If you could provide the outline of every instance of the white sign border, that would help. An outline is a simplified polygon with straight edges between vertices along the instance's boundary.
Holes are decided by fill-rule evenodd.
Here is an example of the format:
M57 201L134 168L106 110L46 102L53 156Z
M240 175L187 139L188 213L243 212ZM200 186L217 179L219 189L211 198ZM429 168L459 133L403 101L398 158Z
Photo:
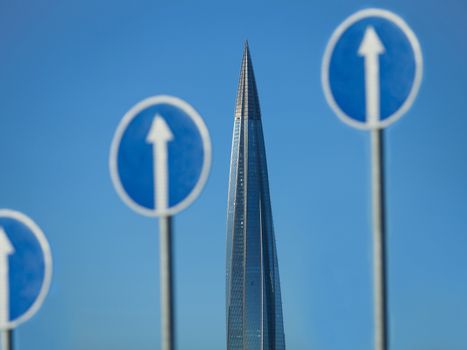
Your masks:
M145 99L141 101L134 106L126 113L118 126L112 141L109 160L109 164L112 181L117 192L125 204L138 213L147 216L152 217L167 216L176 214L189 206L200 194L207 180L209 174L211 163L211 143L208 129L199 113L189 104L183 100L177 97L166 95L157 95ZM205 156L200 176L197 183L188 196L175 206L166 209L162 211L155 209L152 210L140 205L129 196L122 185L118 171L118 149L124 132L129 124L140 112L146 108L158 104L168 104L176 107L180 109L192 118L200 133L202 139Z
M418 93L421 83L423 72L423 58L420 44L415 34L403 19L391 11L375 8L369 8L357 12L345 19L336 29L333 33L326 47L322 63L321 80L326 100L338 117L345 123L358 129L367 130L384 128L395 122L399 119L406 113L413 103ZM353 24L358 21L368 17L380 17L391 21L401 29L407 37L413 49L416 67L415 72L415 76L410 93L400 108L390 116L374 125L357 121L346 114L339 106L335 100L329 82L329 68L330 60L336 44L342 34Z
M41 229L31 218L20 212L8 209L0 209L0 218L8 218L13 219L27 226L34 235L38 241L43 253L45 269L41 289L36 299L32 305L24 314L12 321L11 321L4 325L0 325L0 329L3 330L13 329L33 317L41 307L49 290L52 278L52 257L50 247L45 235Z

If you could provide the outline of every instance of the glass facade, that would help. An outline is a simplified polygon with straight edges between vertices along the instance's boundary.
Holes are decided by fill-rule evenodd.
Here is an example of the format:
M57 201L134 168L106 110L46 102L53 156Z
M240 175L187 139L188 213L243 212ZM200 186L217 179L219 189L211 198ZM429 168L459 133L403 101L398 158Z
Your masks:
M245 45L236 105L232 145L227 218L226 304L227 318L227 350L281 350L285 348L279 275L271 208L265 150L259 103L251 60L247 44Z

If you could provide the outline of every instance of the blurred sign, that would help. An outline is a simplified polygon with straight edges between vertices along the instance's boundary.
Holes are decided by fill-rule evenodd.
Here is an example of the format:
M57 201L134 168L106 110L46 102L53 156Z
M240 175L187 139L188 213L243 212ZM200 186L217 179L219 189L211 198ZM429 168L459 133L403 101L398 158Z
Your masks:
M397 120L409 109L415 98L420 85L422 74L422 56L419 43L415 35L402 18L391 12L379 9L367 9L355 13L340 24L333 34L327 46L323 60L322 73L322 82L326 98L335 113L346 123L356 128L367 129L384 128Z
M21 213L3 208L0 212L0 330L11 329L31 318L42 305L49 288L52 272L52 260L49 245L42 231L32 220Z
M140 214L151 216L172 215L182 210L192 203L199 194L206 181L209 172L211 157L211 145L208 131L201 116L187 103L179 98L168 96L156 96L144 100L130 109L119 124L112 143L110 158L110 167L112 179L118 193L125 203Z

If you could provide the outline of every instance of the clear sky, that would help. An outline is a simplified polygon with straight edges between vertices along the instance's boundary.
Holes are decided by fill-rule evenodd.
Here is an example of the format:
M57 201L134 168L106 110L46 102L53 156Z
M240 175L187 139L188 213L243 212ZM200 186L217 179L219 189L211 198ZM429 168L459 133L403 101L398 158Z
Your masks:
M17 350L158 349L160 341L158 221L138 215L123 204L112 187L108 167L109 150L114 131L125 112L143 98L157 94L173 94L190 102L203 116L211 134L213 149L212 172L200 199L175 219L177 338L180 349L218 350L225 348L225 229L228 176L234 105L244 40L249 39L263 116L280 271L287 347L293 350L372 350L372 276L370 214L369 134L346 126L332 112L324 99L320 79L321 62L326 43L336 26L355 11L368 7L383 7L402 15L419 38L424 56L424 77L418 97L407 115L386 131L387 160L389 292L391 350L467 350L467 50L467 4L464 0L382 1L356 1L344 0L270 2L262 1L158 1L32 0L0 1L0 207L20 210L36 220L48 237L54 257L54 276L50 293L37 316L16 330Z

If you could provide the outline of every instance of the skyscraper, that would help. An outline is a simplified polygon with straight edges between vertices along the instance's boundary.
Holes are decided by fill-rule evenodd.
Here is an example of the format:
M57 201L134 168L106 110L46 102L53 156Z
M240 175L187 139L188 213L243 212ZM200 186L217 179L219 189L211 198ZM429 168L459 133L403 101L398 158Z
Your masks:
M226 309L227 313L227 350L284 350L285 345L279 275L270 199L266 158L259 102L249 48L246 42L244 50L237 96L231 157L227 221Z

